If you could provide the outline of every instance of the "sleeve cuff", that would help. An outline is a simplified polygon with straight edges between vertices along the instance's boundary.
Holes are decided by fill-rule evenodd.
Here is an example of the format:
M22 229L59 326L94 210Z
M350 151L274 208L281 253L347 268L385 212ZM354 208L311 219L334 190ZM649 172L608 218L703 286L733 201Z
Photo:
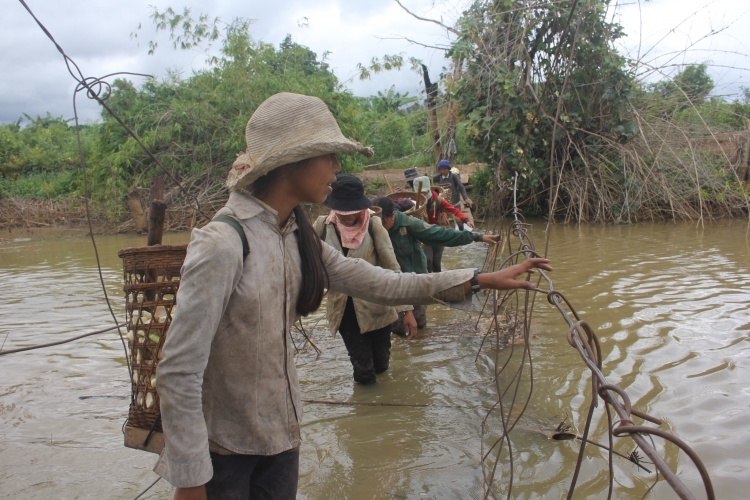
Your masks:
M207 443L205 451L205 455L195 462L183 463L177 463L168 459L166 447L161 453L153 471L175 487L180 488L185 488L199 486L203 485L209 482L213 475L213 469Z
M448 289L441 292L435 294L434 298L442 302L461 302L466 299L465 288L464 283L454 286Z

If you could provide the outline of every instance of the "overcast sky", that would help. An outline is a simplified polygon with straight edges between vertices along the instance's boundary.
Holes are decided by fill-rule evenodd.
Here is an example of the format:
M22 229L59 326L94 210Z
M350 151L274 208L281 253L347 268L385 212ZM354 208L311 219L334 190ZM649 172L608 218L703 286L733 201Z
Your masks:
M405 36L430 45L448 43L447 33L438 26L416 20L405 12L392 0L276 0L272 1L186 0L131 0L127 2L108 0L25 0L31 8L88 77L120 71L128 71L164 76L167 68L177 68L186 77L203 66L204 56L197 52L173 51L166 34L155 35L148 16L150 4L160 8L189 6L195 15L204 12L227 21L239 16L256 20L251 29L252 37L278 45L287 34L319 54L330 50L329 63L341 81L357 95L371 95L394 84L400 92L418 93L422 85L420 76L405 69L374 77L371 81L361 82L354 77L357 63L387 54L404 53L424 60L435 79L447 64L440 51L412 45L402 40L381 40ZM710 73L717 83L716 94L731 95L738 93L742 85L750 88L750 22L750 3L745 0L656 0L639 4L637 0L624 0L616 15L629 36L621 42L621 50L635 57L640 53L645 63L639 69L645 78L656 81L664 76L649 67L703 62L711 62ZM56 116L72 117L71 97L75 85L55 48L16 0L1 0L0 25L0 122L16 121L24 112L34 117L49 112ZM423 17L442 18L448 25L458 17L467 0L403 0L404 4ZM97 119L99 112L95 104L83 102L79 108L84 119ZM156 56L147 56L146 41L155 38L160 43ZM138 41L131 40L130 35L139 24L143 25Z

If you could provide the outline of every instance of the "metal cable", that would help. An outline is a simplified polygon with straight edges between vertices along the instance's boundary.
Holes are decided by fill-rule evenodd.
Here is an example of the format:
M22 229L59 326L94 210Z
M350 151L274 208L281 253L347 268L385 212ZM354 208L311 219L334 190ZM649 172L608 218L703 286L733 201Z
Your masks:
M694 496L659 454L651 441L651 436L658 436L674 444L688 455L698 470L708 499L713 500L715 497L710 477L704 464L695 452L684 442L669 432L653 427L635 425L632 420L633 415L658 425L662 424L661 420L632 408L627 393L619 387L608 382L602 371L602 354L598 338L591 327L580 318L575 308L561 292L555 289L551 278L543 270L539 270L539 283L544 280L548 290L538 289L506 293L502 300L493 305L495 336L499 339L497 318L498 308L509 302L508 298L515 296L515 304L512 308L513 336L518 327L519 317L523 320L525 351L528 345L530 324L528 320L532 314L533 304L529 299L531 293L541 293L547 295L547 301L559 311L568 326L567 339L570 345L575 348L592 374L591 401L586 419L576 466L567 495L568 500L573 497L595 410L598 406L599 398L604 402L608 420L609 453L608 460L608 499L613 495L612 437L628 435L652 462L656 469L657 478L660 473L679 497L685 500L695 500ZM497 402L488 412L482 424L482 450L484 445L484 427L490 415L498 407L503 427L502 435L497 439L493 448L505 441L510 445L508 433L513 429L512 425L508 425L509 415L514 414L514 425L526 409L526 404L518 411L513 410L518 392L513 393L509 408L502 401L512 384L518 386L526 359L526 353L522 357L518 369L510 375L511 379L505 389L501 389L497 381L502 373L508 369L513 349L504 364L499 363L500 341L495 346L495 383L498 396ZM518 209L515 196L518 177L516 173L513 201L513 222L507 232L509 256L503 260L498 268L502 268L516 263L522 253L528 258L538 256L533 241L533 227L525 223ZM500 457L499 450L488 478L484 473L485 461L490 454L482 452L484 499L493 494L492 485ZM619 416L619 424L612 429L610 407ZM635 450L631 455L631 462L638 463L641 459ZM518 242L515 252L509 241L512 235ZM520 307L519 293L525 293L524 308ZM492 261L498 259L496 254L488 261L490 269L495 269ZM509 455L511 476L513 472L512 455ZM512 487L511 481L508 492L510 498Z
M125 124L121 117L110 108L106 101L112 94L112 87L105 79L124 75L150 77L150 75L128 72L121 72L113 73L100 77L85 77L80 68L73 59L68 56L49 31L36 16L24 0L18 0L31 16L40 28L55 46L64 59L66 67L70 75L77 83L73 96L73 106L76 129L77 143L84 181L84 198L85 210L89 233L93 248L101 287L111 316L118 329L124 352L130 381L132 378L132 370L127 348L121 331L119 331L120 324L110 303L104 280L101 264L92 224L89 201L90 195L86 162L80 135L80 125L77 107L77 97L79 93L85 91L87 97L98 102L125 130L136 142L147 155L179 188L186 196L189 201L196 205L190 207L207 220L211 220L201 209L199 200L186 189L143 143L133 130ZM133 396L131 391L131 405L133 401Z
M80 335L75 337L59 341L36 345L26 347L7 350L0 350L0 356L3 355L28 351L48 347L64 344L87 337L107 332L127 326L127 324L118 324L118 325Z
M162 479L163 478L159 477L144 490L134 498L134 500L138 500Z

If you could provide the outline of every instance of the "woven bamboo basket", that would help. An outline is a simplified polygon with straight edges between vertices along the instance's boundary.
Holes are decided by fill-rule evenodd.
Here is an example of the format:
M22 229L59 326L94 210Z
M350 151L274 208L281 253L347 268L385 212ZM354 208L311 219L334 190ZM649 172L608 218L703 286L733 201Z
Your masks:
M129 359L132 370L132 399L129 411L128 426L162 433L158 394L156 388L156 370L167 333L176 309L176 296L180 281L180 273L186 254L187 245L174 246L164 245L121 249L118 253L123 262L126 304L127 335L129 347Z
M382 208L376 205L374 205L368 208L372 217L381 217L382 219Z
M417 210L416 205L406 212L406 214L417 218L424 218L425 212L426 210L427 198L425 194L420 194L420 206ZM408 198L412 200L416 203L418 194L416 192L404 191L397 191L387 195L387 197L394 201L401 198Z
M451 186L448 182L443 184L439 184L433 187L433 189L437 189L439 193L444 199L448 200L452 200L452 191Z

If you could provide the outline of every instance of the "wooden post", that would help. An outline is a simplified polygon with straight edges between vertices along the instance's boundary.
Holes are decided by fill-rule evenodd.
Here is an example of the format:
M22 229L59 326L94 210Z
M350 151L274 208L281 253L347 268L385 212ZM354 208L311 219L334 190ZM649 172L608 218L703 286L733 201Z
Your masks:
M163 200L164 196L164 184L162 176L153 176L151 180L151 187L149 199L149 219L147 243L148 246L161 245L163 236L166 209L166 205ZM149 271L147 277L147 281L152 283L157 282L158 278L156 271ZM153 301L156 297L155 291L147 290L145 298L148 301ZM150 312L154 314L155 310Z
M417 197L415 207L415 211L419 210L421 202L421 197L422 181L419 181L417 188Z
M162 242L166 210L166 205L163 200L164 198L164 184L162 176L154 176L151 180L151 188L149 200L149 216L148 235L147 246L160 245Z
M428 71L426 65L422 64L424 82L427 98L427 104L430 120L430 124L433 140L433 148L435 155L435 166L441 160L442 150L440 143L440 138L438 128L438 123L436 110L438 89L438 83L431 83Z

